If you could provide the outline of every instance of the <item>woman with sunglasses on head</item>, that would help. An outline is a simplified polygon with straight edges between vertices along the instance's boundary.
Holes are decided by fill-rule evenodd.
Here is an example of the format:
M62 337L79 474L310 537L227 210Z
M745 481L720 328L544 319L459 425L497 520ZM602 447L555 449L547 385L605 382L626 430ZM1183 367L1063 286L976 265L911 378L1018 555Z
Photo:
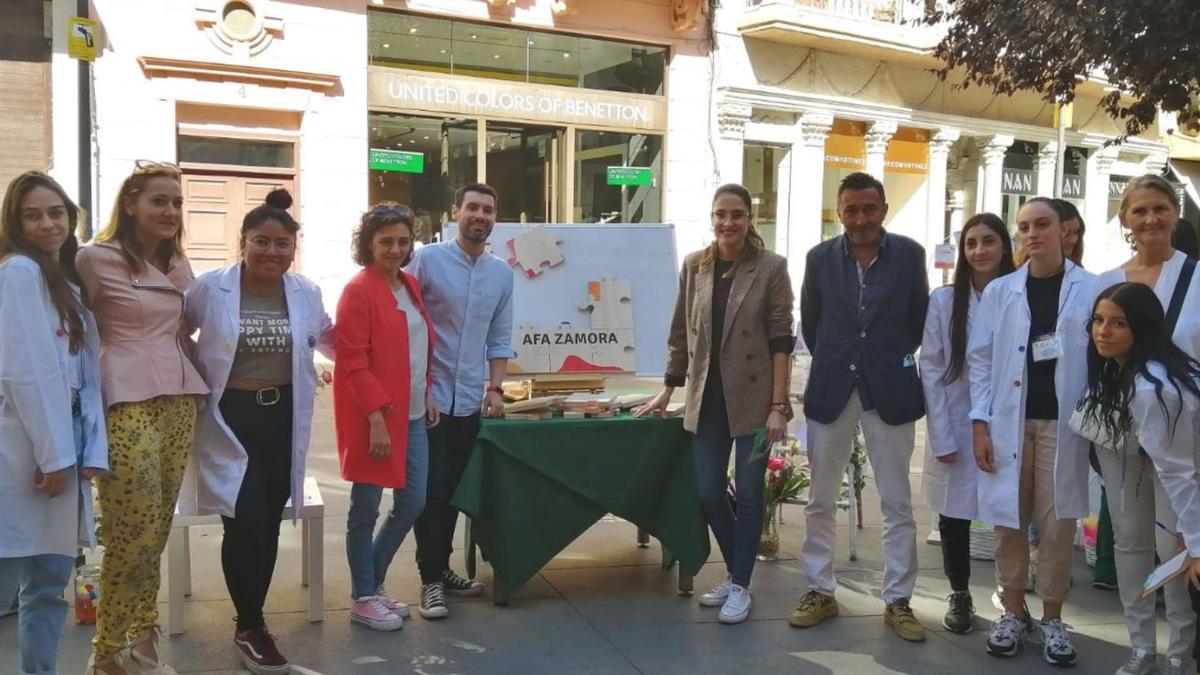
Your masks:
M57 653L68 605L62 596L70 580L79 546L94 546L90 480L108 468L107 446L99 384L99 338L94 319L82 303L74 263L78 245L74 232L80 212L57 182L39 171L20 174L8 186L0 219L0 514L0 597L6 602L18 596L17 647L4 660L19 658L21 673L57 673Z
M276 562L281 517L296 517L304 503L304 481L317 381L314 357L318 348L332 359L333 331L318 286L302 276L288 271L295 257L300 226L287 210L293 204L289 192L277 188L243 218L240 243L241 260L232 266L202 274L187 292L186 314L189 327L199 329L196 364L211 391L208 404L198 418L194 450L198 472L196 503L181 498L180 512L220 513L225 528L220 557L226 584L237 612L234 645L246 668L256 674L288 672L290 667L266 627L263 608ZM290 497L292 510L283 513Z
M1088 351L1088 388L1071 425L1095 443L1108 481L1116 474L1142 492L1165 502L1156 516L1154 503L1138 497L1125 507L1126 515L1119 517L1114 489L1114 522L1117 526L1119 584L1133 650L1130 660L1116 672L1121 675L1161 672L1165 675L1181 675L1186 664L1196 617L1188 602L1186 585L1200 586L1200 475L1197 470L1200 435L1200 364L1172 341L1164 313L1155 291L1141 283L1122 282L1104 289L1093 304ZM1141 599L1143 583L1153 566L1156 531L1164 528L1179 535L1158 539L1158 553L1165 562L1182 548L1190 552L1185 575L1166 584L1167 618L1171 634L1164 668L1156 671L1155 598ZM1128 574L1132 552L1144 557L1146 572L1137 577ZM1143 466L1139 448L1149 460ZM1128 496L1130 488L1122 488L1120 495Z
M393 599L384 586L389 565L425 505L428 464L428 428L439 424L439 413L432 397L429 366L433 353L434 333L415 278L401 269L412 257L415 215L406 205L380 204L364 214L352 237L354 261L364 268L347 283L338 304L335 370L333 391L336 434L342 478L353 483L347 523L346 546L352 586L350 620L377 631L399 630L409 612L407 605ZM385 487L393 490L393 504L377 534L374 527Z
M1150 461L1135 443L1111 448L1095 447L1096 458L1107 489L1107 498L1115 536L1114 556L1119 590L1132 649L1128 662L1117 672L1121 675L1140 675L1151 671L1157 657L1155 598L1142 599L1142 583L1155 567L1155 550L1161 557L1173 551L1174 539L1155 526L1155 521L1173 529L1175 518ZM1180 215L1177 193L1165 179L1155 175L1146 175L1130 180L1122 197L1119 219L1136 253L1128 262L1099 276L1097 289L1106 289L1118 283L1137 282L1152 290L1156 306L1164 313L1165 331L1174 344L1193 359L1200 357L1200 275L1195 274L1196 262L1173 247L1172 236ZM1166 654L1168 661L1185 661L1194 644L1196 619L1185 585L1178 579L1163 587L1170 635Z
M100 365L103 399L106 407L110 470L97 480L104 523L101 532L105 553L102 563L96 632L88 673L173 672L160 661L157 598L160 583L159 564L170 530L182 479L191 450L198 403L209 390L189 358L184 323L184 293L195 277L182 247L182 195L179 169L170 163L138 162L134 172L121 183L108 226L77 256L77 267L99 327L101 340ZM134 666L128 668L119 655L128 648Z
M970 524L977 514L976 486L978 470L974 461L971 425L969 415L971 405L966 360L968 334L985 287L993 280L1013 271L1012 242L1004 222L994 214L984 213L968 219L961 232L953 284L933 291L928 308L920 357L920 373L926 397L929 452L925 456L923 490L927 505L938 514L944 568L952 590L942 625L951 632L963 634L973 631L974 605L969 589L970 569L969 541Z

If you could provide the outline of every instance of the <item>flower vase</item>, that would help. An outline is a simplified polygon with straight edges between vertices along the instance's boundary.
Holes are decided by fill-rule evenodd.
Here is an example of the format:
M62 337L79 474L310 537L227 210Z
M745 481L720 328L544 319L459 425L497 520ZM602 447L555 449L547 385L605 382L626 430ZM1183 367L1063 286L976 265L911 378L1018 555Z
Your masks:
M764 518L757 550L758 559L764 561L772 561L777 559L779 550L779 537L777 523L777 505L771 505L767 510Z

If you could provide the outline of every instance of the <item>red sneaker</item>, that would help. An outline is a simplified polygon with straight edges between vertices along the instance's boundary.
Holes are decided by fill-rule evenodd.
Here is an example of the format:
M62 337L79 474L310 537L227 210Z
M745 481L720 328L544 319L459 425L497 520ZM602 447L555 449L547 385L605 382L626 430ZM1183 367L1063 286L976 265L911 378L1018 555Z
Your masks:
M271 675L290 672L290 665L286 658L279 652L273 636L264 627L256 629L235 632L234 644L246 668L257 675Z

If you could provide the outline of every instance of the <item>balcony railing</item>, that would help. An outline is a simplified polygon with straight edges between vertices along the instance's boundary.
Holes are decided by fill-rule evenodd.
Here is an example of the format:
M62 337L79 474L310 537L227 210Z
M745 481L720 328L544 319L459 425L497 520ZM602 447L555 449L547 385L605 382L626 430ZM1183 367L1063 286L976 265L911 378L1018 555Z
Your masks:
M933 11L946 8L949 4L944 0L750 0L750 6L774 4L794 5L846 18L896 24L914 24L925 18Z

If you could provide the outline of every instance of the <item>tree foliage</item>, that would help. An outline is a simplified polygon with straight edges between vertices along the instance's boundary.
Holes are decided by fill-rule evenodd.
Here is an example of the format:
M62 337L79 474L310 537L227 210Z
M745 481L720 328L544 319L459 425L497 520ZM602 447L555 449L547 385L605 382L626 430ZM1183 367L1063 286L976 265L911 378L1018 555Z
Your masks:
M1022 90L1038 91L1047 101L1073 101L1076 86L1082 78L1099 75L1115 87L1100 100L1101 107L1116 119L1125 120L1127 134L1136 135L1154 123L1157 109L1176 113L1181 126L1200 131L1200 0L944 0L945 10L933 14L931 22L948 24L949 30L934 52L944 63L942 78L961 68L968 84L986 86L1003 95Z

